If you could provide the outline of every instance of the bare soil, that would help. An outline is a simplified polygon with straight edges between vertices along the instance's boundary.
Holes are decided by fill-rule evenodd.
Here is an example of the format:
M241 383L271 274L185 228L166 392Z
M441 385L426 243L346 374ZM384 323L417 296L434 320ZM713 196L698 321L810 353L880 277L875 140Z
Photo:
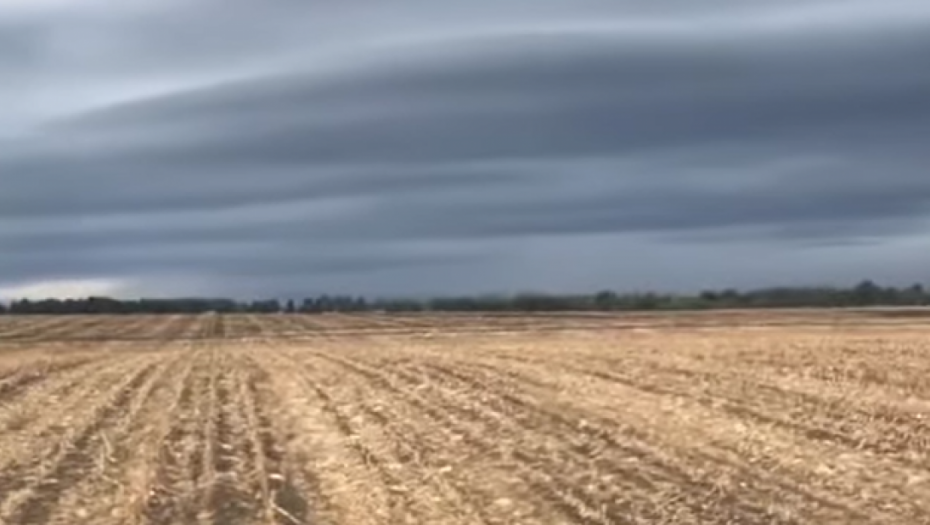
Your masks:
M432 315L0 317L0 524L293 524L822 524L829 523L930 524L930 328L917 316L867 312L796 311L780 313L739 312L661 315Z

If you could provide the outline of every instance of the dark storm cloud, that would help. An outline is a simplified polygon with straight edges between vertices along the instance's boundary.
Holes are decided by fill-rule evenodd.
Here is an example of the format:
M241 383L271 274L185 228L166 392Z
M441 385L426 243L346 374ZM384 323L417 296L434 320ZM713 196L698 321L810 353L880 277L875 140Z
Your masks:
M708 37L668 42L598 35L529 36L519 39L484 40L449 57L439 53L410 64L386 51L384 60L401 60L370 72L346 72L333 78L317 79L311 74L278 77L243 85L233 85L77 120L69 129L92 135L88 145L106 148L116 135L126 142L122 153L100 152L108 158L130 160L168 167L250 163L277 165L358 162L435 162L506 157L557 157L592 155L619 155L651 149L730 141L816 140L819 145L849 149L850 141L869 143L883 132L878 128L891 125L904 136L925 129L930 69L918 67L930 47L930 36L921 28L867 46L852 37L796 42L742 42Z
M700 181L679 180L673 185L643 180L635 184L611 184L613 180L576 175L525 174L521 177L504 172L498 179L474 180L480 191L460 180L453 187L434 184L392 187L374 184L379 191L358 190L354 195L369 197L357 202L350 213L312 215L322 204L309 198L291 201L282 196L275 206L241 207L223 211L151 215L134 228L115 215L109 228L103 223L63 226L0 236L6 246L19 250L54 250L75 241L88 250L107 247L118 236L120 246L144 246L151 243L182 242L195 246L216 241L276 240L289 245L306 241L444 239L475 239L540 234L632 233L641 232L664 233L733 227L755 227L781 239L834 236L851 237L859 231L869 234L876 225L896 224L903 231L930 210L930 184L919 167L898 166L893 184L872 175L890 164L824 166L816 164L766 178L757 176L753 187L707 187ZM622 167L602 168L621 174ZM511 185L500 182L509 174ZM534 191L525 191L535 183L540 186ZM641 174L644 179L662 174Z
M685 239L731 244L762 238L782 250L875 243L878 237L913 236L930 217L930 181L924 170L930 157L923 142L930 133L930 68L922 67L930 53L930 18L919 3L850 3L849 13L884 12L871 27L834 4L821 4L819 25L791 14L800 2L764 15L720 1L702 19L652 11L644 4L554 3L521 25L512 17L496 23L482 4L454 19L434 8L416 24L395 17L385 21L384 46L343 44L329 61L292 61L292 57L328 55L295 44L304 7L245 8L218 26L214 39L249 27L248 38L228 50L209 42L178 63L241 64L257 58L256 48L288 56L285 69L170 95L131 102L46 123L31 139L0 148L0 248L8 254L0 270L20 280L53 275L152 275L160 270L261 278L337 274L369 275L377 268L410 268L404 279L415 285L419 266L459 267L490 256L482 241L546 237L558 254L557 239L597 234L637 236L637 250ZM181 30L177 40L126 36L142 63L169 67L167 49L203 38ZM356 35L377 30L376 20L337 9L328 14ZM467 243L468 249L405 252L404 242ZM352 248L381 241L383 255ZM277 34L270 42L258 43L259 26ZM316 43L340 42L335 31L320 35ZM648 13L648 18L626 19L624 13ZM401 28L420 31L404 38Z
M818 215L912 213L926 197L926 179L912 173L919 164L920 137L930 126L930 69L912 67L930 47L930 36L920 32L864 53L855 53L863 44L845 41L831 53L804 52L798 44L773 44L763 49L720 49L722 42L665 44L633 53L623 39L545 38L519 44L519 52L469 55L462 61L441 59L317 82L307 78L281 77L240 86L234 85L89 116L51 132L50 142L63 133L82 148L13 162L9 170L31 175L27 184L44 187L42 194L23 201L12 194L1 208L6 216L170 209L199 209L300 198L313 199L372 194L400 198L407 192L506 183L520 175L526 184L545 180L549 168L540 161L531 174L493 165L494 159L560 160L578 158L672 153L681 148L713 148L715 144L769 145L781 155L834 155L840 162L794 178L754 173L750 164L741 178L757 180L755 187L705 192L706 179L690 188L674 174L626 174L603 167L605 187L592 205L565 198L556 202L581 214L614 217L607 228L678 227L676 223L726 225L726 221L818 219ZM538 203L501 203L503 215L534 223L532 206L537 206L542 233L553 211L544 184L537 188ZM846 207L844 189L861 177L874 181L874 175L856 171L890 168L895 181L882 180L875 199L850 200ZM75 178L107 188L108 192L58 195L52 190L65 165ZM414 209L446 207L427 196ZM647 177L668 179L666 184L643 181ZM570 180L578 176L567 169L559 177ZM662 210L652 208L664 200L673 204ZM482 162L481 170L466 167L475 160ZM693 208L708 207L713 213L699 214ZM843 165L851 159L868 167ZM887 201L883 193L906 202Z
M106 267L109 276L130 277L135 273L152 274L197 273L209 276L219 276L223 279L259 278L271 276L299 279L313 274L334 275L366 273L386 270L460 265L479 260L474 256L455 254L420 253L394 253L384 249L379 253L368 250L333 253L330 247L326 253L314 253L309 250L283 250L263 244L248 243L225 245L221 243L205 243L194 246L183 244L151 244L142 249L130 245L117 249L101 251L83 250L67 261L67 273L93 274ZM27 279L36 273L57 276L62 270L63 264L42 254L23 253L5 257L0 263L0 270L7 279ZM110 267L115 259L122 266L131 268L130 272Z
M40 56L41 31L31 27L25 27L0 21L0 72L9 73L28 69L31 63Z

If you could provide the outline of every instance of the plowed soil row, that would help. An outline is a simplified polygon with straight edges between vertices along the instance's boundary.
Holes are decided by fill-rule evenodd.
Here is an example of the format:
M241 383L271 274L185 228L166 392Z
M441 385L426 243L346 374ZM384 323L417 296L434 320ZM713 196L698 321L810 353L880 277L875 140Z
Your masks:
M930 350L927 329L913 324L850 331L807 327L715 328L586 329L593 320L545 319L540 326L563 325L563 330L533 332L532 319L500 321L499 325L525 324L520 330L457 331L445 328L450 319L378 317L351 317L211 316L128 318L125 325L80 318L35 320L22 326L31 335L0 353L0 524L201 524L206 525L363 524L715 524L930 523ZM55 336L49 341L36 331L43 326ZM71 333L72 344L57 339Z
M0 316L0 351L12 344L121 341L130 342L195 339L225 339L248 340L260 338L265 330L271 330L277 339L305 340L323 336L409 336L430 337L437 334L469 336L576 331L583 330L593 334L620 331L640 331L731 328L739 327L795 329L816 327L852 333L878 329L904 329L930 317L926 309L890 309L882 310L818 311L814 310L765 312L757 310L714 312L685 312L652 314L632 313L616 314L591 312L524 314L519 313L483 314L460 313L387 315L374 313L356 314L295 315L215 314L191 315L136 315ZM262 327L255 322L260 318Z

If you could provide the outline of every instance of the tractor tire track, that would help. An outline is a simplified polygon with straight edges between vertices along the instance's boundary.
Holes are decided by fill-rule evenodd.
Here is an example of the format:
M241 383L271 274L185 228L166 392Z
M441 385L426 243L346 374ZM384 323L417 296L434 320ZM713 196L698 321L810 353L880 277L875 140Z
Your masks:
M207 497L207 508L213 515L213 524L218 525L233 525L249 523L261 513L255 504L254 494L250 493L249 480L253 475L266 476L264 472L256 473L255 456L255 444L250 438L248 417L244 412L247 408L243 403L247 401L239 397L240 391L241 373L230 358L223 360L215 385L216 399L215 423L217 444L213 462L214 480L212 490Z
M261 512L255 519L271 525L298 525L309 524L311 519L311 504L298 486L299 473L288 462L286 446L281 439L268 410L280 401L271 397L272 376L256 361L247 358L240 366L241 374L236 404L244 410L245 423L248 429L254 471L250 477L250 492L258 496Z
M161 444L157 456L157 463L152 467L150 477L146 484L150 488L145 494L138 520L145 524L178 523L193 523L197 517L203 461L203 418L207 415L205 403L209 399L210 379L210 363L204 349L195 347L191 351L189 372L182 379L179 390L170 411L171 417L168 422L166 431L161 433Z
M298 480L314 494L307 503L312 503L313 523L350 523L364 525L403 523L408 519L402 494L390 489L397 486L387 466L361 439L349 416L317 381L297 363L272 346L261 353L263 362L275 380L275 396L286 403L277 418L288 427L302 431L288 439L290 454L306 467L295 473ZM364 494L347 488L364 486Z

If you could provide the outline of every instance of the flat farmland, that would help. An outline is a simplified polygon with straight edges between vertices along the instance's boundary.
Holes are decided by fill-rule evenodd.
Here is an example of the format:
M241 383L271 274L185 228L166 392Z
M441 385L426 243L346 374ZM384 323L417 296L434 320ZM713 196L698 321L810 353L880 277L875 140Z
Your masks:
M797 311L645 315L264 315L0 317L0 524L31 524L581 524L930 523L930 317L894 311L851 312Z

